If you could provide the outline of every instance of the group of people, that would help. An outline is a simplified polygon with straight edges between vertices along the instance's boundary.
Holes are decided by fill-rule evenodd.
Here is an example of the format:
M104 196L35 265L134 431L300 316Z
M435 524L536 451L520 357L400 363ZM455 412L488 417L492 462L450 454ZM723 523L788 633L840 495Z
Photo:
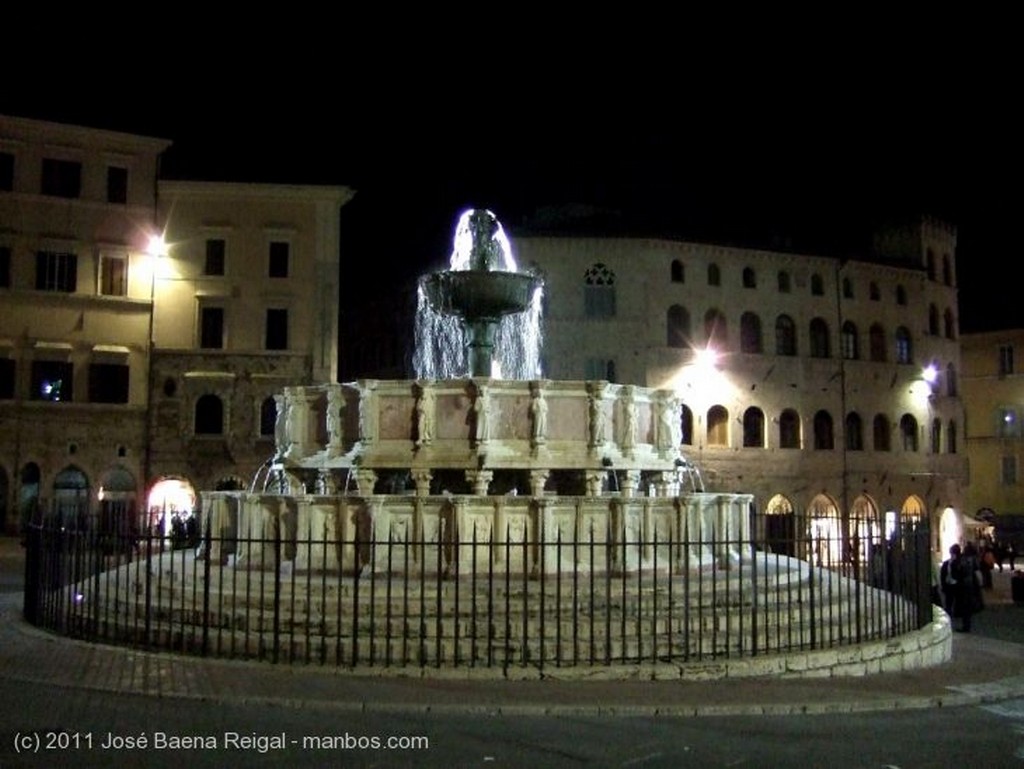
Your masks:
M939 582L944 608L953 620L959 620L959 627L953 628L960 632L971 632L972 616L984 608L982 566L983 561L976 546L971 542L962 547L958 544L953 544L949 550L949 557L940 565Z

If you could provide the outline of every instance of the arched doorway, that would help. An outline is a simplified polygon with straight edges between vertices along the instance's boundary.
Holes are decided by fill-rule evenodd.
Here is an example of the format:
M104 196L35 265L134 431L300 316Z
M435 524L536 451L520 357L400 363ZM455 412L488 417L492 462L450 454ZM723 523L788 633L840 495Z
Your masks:
M134 476L124 467L114 467L102 477L98 494L99 504L99 528L101 533L122 536L134 535L137 522L136 505L136 482Z
M837 504L825 494L818 494L808 506L808 535L810 539L811 559L814 565L827 567L838 566L841 562L845 537Z
M90 492L88 479L84 472L74 466L68 466L56 475L53 485L53 507L52 514L59 525L80 531L84 531L91 527L90 514Z
M790 556L796 556L796 531L794 510L790 501L781 494L776 494L769 501L765 509L764 518L765 529L763 533L765 544L769 552Z
M148 512L147 519L143 523L147 531L160 536L176 538L187 537L188 531L199 528L196 519L196 493L191 483L187 479L170 477L158 480L151 488L147 500L146 508Z

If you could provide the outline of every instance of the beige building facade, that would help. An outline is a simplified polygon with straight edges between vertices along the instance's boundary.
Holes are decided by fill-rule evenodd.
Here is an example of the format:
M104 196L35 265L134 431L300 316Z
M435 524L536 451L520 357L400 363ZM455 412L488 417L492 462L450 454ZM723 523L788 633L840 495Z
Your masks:
M146 249L154 230L158 158L171 142L162 139L0 116L0 505L4 529L14 530L28 518L38 498L131 498L143 488L152 266Z
M166 505L154 491L162 479L171 479L187 490L247 482L272 451L273 395L284 385L336 381L338 340L339 211L354 193L345 187L232 184L159 180L159 160L170 140L0 115L0 530L17 531L42 505L87 500L92 510L142 511L141 499Z
M967 423L967 448L970 465L970 480L966 502L966 510L972 517L989 510L996 515L1024 513L1024 485L1021 480L1024 458L1021 423L1024 418L1024 378L1021 373L1021 356L1024 351L1024 328L968 334L962 338L963 378L963 394Z
M599 379L671 390L683 401L683 452L701 468L708 490L752 492L759 508L779 516L779 532L845 537L842 527L850 516L875 518L890 527L898 518L929 517L936 553L960 537L967 482L955 278L956 230L942 222L926 219L880 233L873 254L845 259L663 240L512 237L520 269L536 269L545 279L544 374L552 379Z
M167 254L157 273L150 437L151 457L150 478L181 477L196 489L249 488L263 465L273 458L276 400L285 387L331 383L337 381L339 269L339 210L354 194L348 188L194 182L161 182L159 218L166 238Z

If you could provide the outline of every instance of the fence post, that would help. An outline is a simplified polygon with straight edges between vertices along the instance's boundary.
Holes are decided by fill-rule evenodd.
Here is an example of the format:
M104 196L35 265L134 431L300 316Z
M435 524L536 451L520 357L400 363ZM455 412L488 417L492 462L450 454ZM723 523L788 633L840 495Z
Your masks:
M41 587L41 563L42 532L40 527L30 523L27 527L25 542L26 549L24 590L23 603L23 615L26 621L33 625L39 625L39 606Z

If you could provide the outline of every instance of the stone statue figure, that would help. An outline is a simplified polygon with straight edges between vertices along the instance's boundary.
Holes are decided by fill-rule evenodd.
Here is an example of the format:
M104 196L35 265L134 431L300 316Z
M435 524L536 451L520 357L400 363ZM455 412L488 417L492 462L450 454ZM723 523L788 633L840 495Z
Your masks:
M490 417L489 412L490 408L489 397L486 387L481 386L478 390L477 396L473 406L474 418L475 439L478 444L486 443L489 439L490 435Z
M670 450L678 447L681 442L681 429L679 423L679 409L677 399L667 395L658 399L655 403L657 414L656 445L659 450Z
M636 405L633 396L632 388L625 388L625 398L622 403L623 411L623 426L621 440L622 447L627 448L635 447L636 441L637 422Z
M590 444L593 446L599 446L605 443L606 439L606 417L602 407L603 399L597 394L592 393L589 397L590 426L591 436Z
M342 443L342 435L341 412L345 405L340 390L334 387L328 390L327 401L327 409L326 422L329 445L336 446Z
M274 431L276 452L280 456L284 454L288 447L287 401L284 394L274 394L273 396L276 406L276 411Z
M533 390L530 410L532 417L532 440L535 445L540 445L546 442L548 405L541 389L537 387Z
M415 445L421 447L430 444L433 439L435 414L434 416L435 404L433 391L426 384L419 387L419 395L415 406L417 431Z
M682 401L677 397L671 397L668 402L670 414L671 442L671 446L675 448L681 447L683 439L682 418Z
M375 397L373 390L377 382L369 382L360 388L358 410L358 420L359 438L364 443L371 443L375 438L374 431L375 425L374 414L370 411L374 405Z

